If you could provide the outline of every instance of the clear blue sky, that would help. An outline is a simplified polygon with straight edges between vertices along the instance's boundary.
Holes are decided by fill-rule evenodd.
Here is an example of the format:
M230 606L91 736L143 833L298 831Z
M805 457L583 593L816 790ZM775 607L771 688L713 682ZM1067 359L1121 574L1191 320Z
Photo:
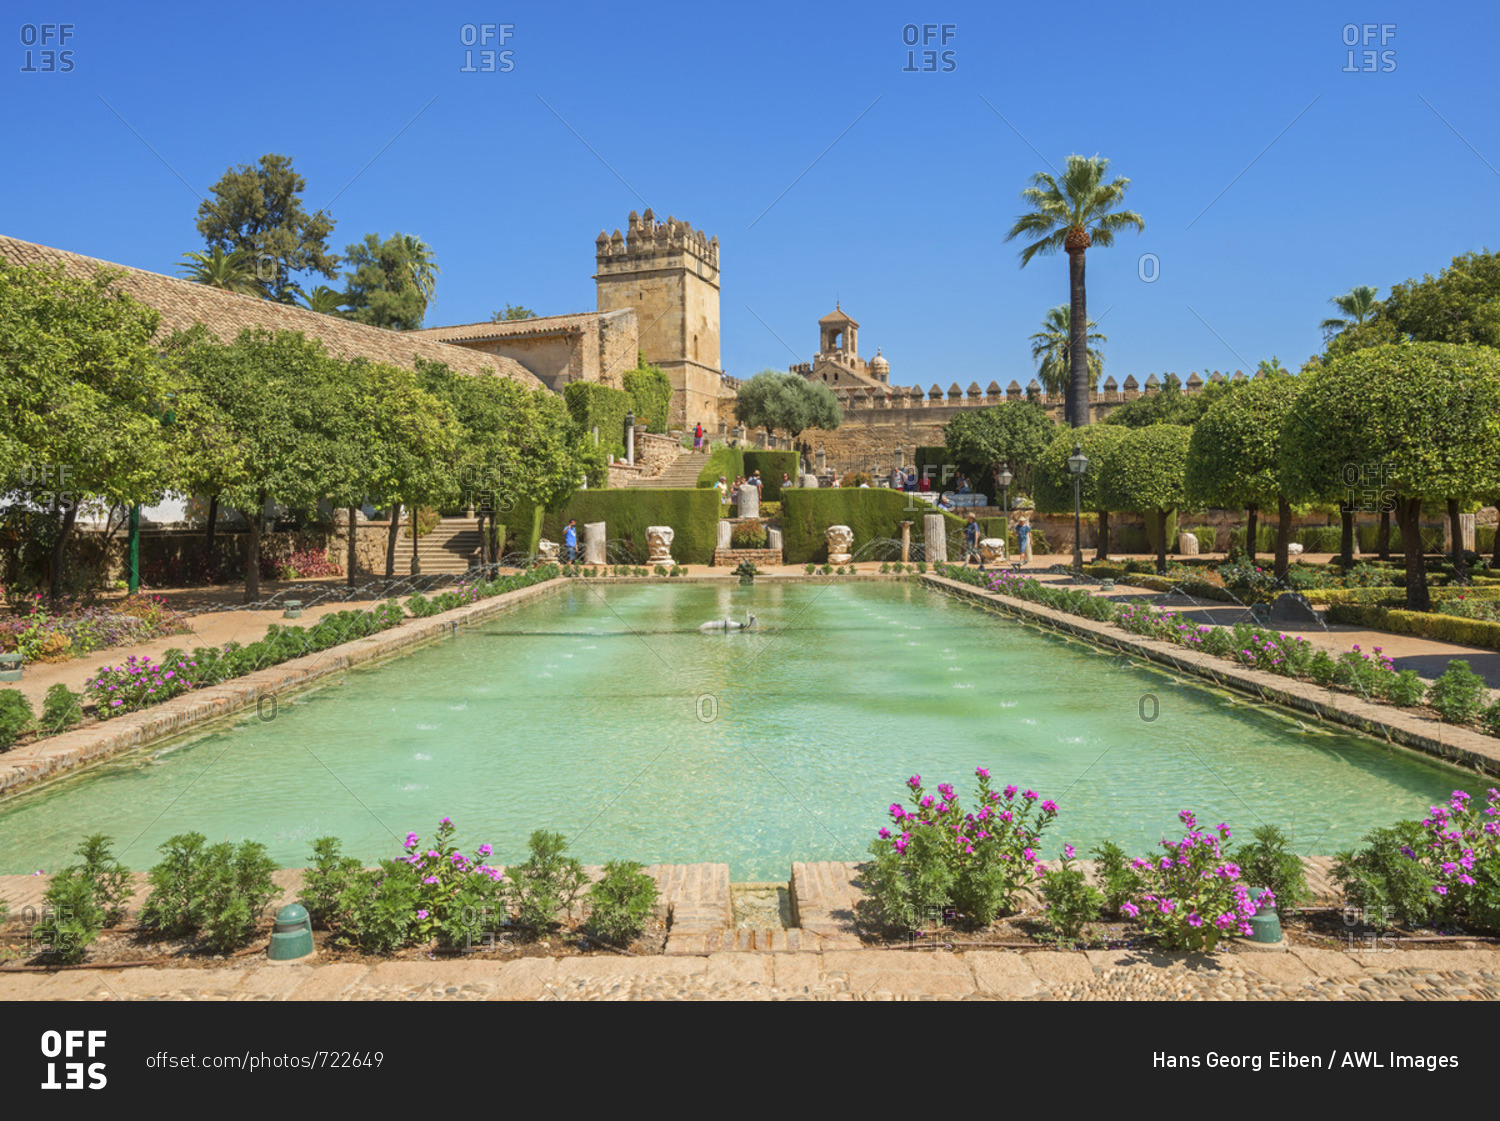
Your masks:
M1330 295L1436 271L1494 237L1500 142L1492 74L1500 17L1493 4L1019 5L816 4L111 4L38 1L7 12L0 233L171 274L185 250L202 248L194 224L199 197L231 165L283 152L306 178L309 210L331 201L336 250L369 231L415 233L433 246L442 271L428 325L477 321L509 301L549 314L594 308L594 237L649 204L721 239L723 366L737 375L810 357L818 320L837 300L861 322L861 352L883 347L897 384L1030 380L1029 336L1049 307L1067 301L1067 258L1039 258L1023 270L1006 233L1029 175L1076 152L1109 156L1147 230L1088 255L1089 309L1104 333L1107 374L1247 368L1274 353L1293 369L1319 348ZM72 23L70 73L24 73L27 25ZM904 26L951 23L952 72L908 73ZM508 41L464 45L465 25L511 23ZM484 49L509 50L510 72L480 73ZM1375 25L1370 45L1344 43L1349 22ZM1159 280L1145 284L1137 271L1142 253L1160 260Z

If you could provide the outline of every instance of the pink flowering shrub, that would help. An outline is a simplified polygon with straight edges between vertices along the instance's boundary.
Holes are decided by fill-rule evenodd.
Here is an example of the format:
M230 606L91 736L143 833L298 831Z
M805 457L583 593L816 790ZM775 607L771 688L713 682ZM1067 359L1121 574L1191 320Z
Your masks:
M452 841L455 830L450 818L443 818L431 843L424 845L416 831L406 834L403 857L382 861L377 870L356 874L331 908L330 922L342 939L373 951L384 951L435 940L442 946L468 946L506 919L502 901L503 871L487 863L492 846L483 843L468 857Z
M1056 803L1010 785L1002 791L992 790L989 770L976 768L975 810L964 813L953 785L942 783L929 795L918 774L907 780L909 809L897 803L890 806L891 827L881 829L870 849L874 859L862 868L874 920L888 929L912 930L930 919L957 919L984 926L1014 906L1015 894L1046 875L1040 859L1040 837L1058 813Z
M170 699L193 688L193 673L197 663L184 656L172 656L157 664L149 657L132 655L123 664L102 667L94 677L86 681L85 688L102 719L130 712Z
M1447 804L1430 806L1428 817L1421 822L1427 840L1421 852L1406 848L1407 857L1424 863L1433 879L1432 890L1440 899L1437 913L1446 918L1466 921L1485 930L1500 931L1500 789L1490 787L1483 809L1474 803L1472 796L1461 790L1454 791Z
M1219 824L1214 831L1199 830L1195 815L1186 809L1178 815L1187 830L1181 841L1162 840L1164 855L1154 860L1142 858L1133 862L1146 887L1138 901L1122 904L1121 913L1137 919L1168 948L1212 952L1221 938L1253 933L1249 921L1260 906L1275 903L1269 890L1252 903L1239 866L1227 858L1221 845L1231 837L1228 824Z

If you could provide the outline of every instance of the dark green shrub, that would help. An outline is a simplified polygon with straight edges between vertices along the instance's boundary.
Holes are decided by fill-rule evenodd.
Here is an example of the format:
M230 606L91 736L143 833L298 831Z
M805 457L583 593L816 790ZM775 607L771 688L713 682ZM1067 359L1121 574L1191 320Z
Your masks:
M1500 736L1500 701L1496 701L1485 710L1481 717L1481 724L1489 734Z
M1042 882L1040 891L1046 905L1046 917L1060 941L1071 944L1081 936L1087 924L1096 920L1100 915L1105 903L1105 897L1100 890L1086 883L1084 872L1068 856L1059 869L1049 871Z
M44 896L42 915L32 930L32 938L46 957L68 964L81 962L86 955L87 949L98 937L105 925L105 912L95 903L92 883L80 867L72 866L62 870L53 877Z
M697 482L698 488L712 488L721 476L726 480L726 484L732 484L735 478L746 475L744 449L721 444L712 447L704 467L700 473ZM728 499L733 502L734 496L729 494Z
M44 699L42 712L38 722L41 732L46 735L58 734L81 720L83 695L72 691L63 683L59 682L49 688Z
M1108 914L1119 917L1121 905L1137 898L1144 892L1144 881L1123 848L1113 842L1107 841L1091 850L1096 860L1096 874L1102 886L1103 904Z
M764 525L758 522L745 522L733 526L730 539L732 549L765 549L768 538L768 534Z
M612 861L605 864L603 878L592 886L588 894L591 906L588 926L599 938L618 944L626 944L639 935L655 910L658 894L655 880L644 873L640 864L632 861Z
M1389 907L1391 914L1412 925L1423 925L1436 913L1440 898L1432 889L1435 882L1421 861L1407 855L1426 843L1428 838L1420 822L1402 821L1390 827L1379 828L1364 837L1362 849L1340 851L1330 873L1342 886L1349 904L1370 911L1382 912Z
M805 565L805 573L812 576L817 570L817 565L813 563L809 563Z
M403 946L412 938L421 896L421 887L414 869L406 860L383 860L375 871L358 871L338 899L336 910L339 941L356 945L369 952L388 952Z
M1428 690L1427 703L1437 710L1447 722L1458 724L1465 724L1477 719L1488 691L1484 680L1473 672L1466 661L1459 659L1450 659L1446 670Z
M34 721L32 708L30 702L19 690L6 688L0 691L0 751L10 748L21 735L31 729Z
M586 432L597 426L600 432L600 445L608 454L619 457L624 455L624 418L631 408L631 396L627 392L595 382L574 382L565 386L563 393L564 403L575 422Z
M1252 841L1236 848L1233 859L1242 867L1242 878L1249 886L1269 888L1274 893L1278 913L1287 914L1312 898L1301 859L1291 848L1283 832L1275 825L1262 825L1252 831Z
M312 846L312 863L305 871L303 885L298 901L307 911L314 924L326 927L333 925L339 914L340 901L362 871L360 860L342 855L340 841L334 837L323 837L315 840Z
M782 495L783 553L787 563L824 562L827 558L826 528L832 525L848 525L853 532L856 551L878 539L900 540L900 521L916 520L915 533L922 531L922 515L940 512L914 499L910 501L918 508L908 509L908 495L891 489L795 488ZM944 512L944 524L950 536L962 529L965 520Z
M1320 686L1327 687L1332 684L1338 669L1337 663L1327 651L1319 649L1310 658L1307 665L1307 672L1309 677Z
M637 368L624 372L622 379L623 388L628 397L637 422L646 424L649 432L664 435L667 431L672 393L670 379L661 369L644 361L643 354L639 358ZM601 441L605 437L601 428Z
M1404 707L1414 707L1422 704L1427 688L1425 683L1414 670L1404 670L1397 673L1394 681L1390 684L1388 698L1394 704Z
M538 829L529 838L529 855L526 862L507 868L505 885L507 901L514 911L517 924L534 934L544 933L562 910L569 907L586 879L581 863L574 858L566 856L567 842L562 834Z
M142 913L142 923L170 935L202 934L209 945L221 951L234 949L248 939L258 918L277 891L270 877L275 868L261 843L246 841L237 846L227 841L205 846L206 838L200 832L173 836L159 848L164 858L147 875L152 889Z
M543 514L541 535L555 541L562 540L562 531L569 519L576 519L580 526L596 522L605 522L610 542L645 543L647 526L668 525L675 529L672 553L683 564L711 564L717 541L717 524L721 512L715 491L705 489L640 487L624 489L592 489L578 491L557 511L550 511Z

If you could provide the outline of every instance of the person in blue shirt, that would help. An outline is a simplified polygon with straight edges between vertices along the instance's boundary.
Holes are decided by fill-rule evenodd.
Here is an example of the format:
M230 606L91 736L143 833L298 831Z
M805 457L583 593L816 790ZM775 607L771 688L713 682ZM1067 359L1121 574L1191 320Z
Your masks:
M980 529L975 514L969 514L966 523L963 536L965 553L963 562L966 567L971 557L978 561L980 571L984 569L983 558L979 551Z
M1016 531L1019 557L1023 565L1031 561L1030 546L1030 538L1031 530L1026 519L1022 517L1017 524Z
M576 519L570 519L563 535L563 550L565 563L574 563L577 551L577 536Z

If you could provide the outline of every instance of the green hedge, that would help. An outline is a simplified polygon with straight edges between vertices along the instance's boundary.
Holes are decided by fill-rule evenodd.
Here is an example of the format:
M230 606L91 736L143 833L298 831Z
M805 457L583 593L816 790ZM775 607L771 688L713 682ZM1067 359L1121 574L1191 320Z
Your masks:
M620 488L577 491L559 511L543 513L542 536L561 543L563 530L569 519L577 519L581 548L583 525L593 522L606 522L608 540L630 542L643 564L648 551L645 527L652 525L669 525L676 531L671 553L678 564L712 564L720 510L716 495L712 490L680 488Z
M1196 537L1199 543L1200 553L1210 553L1215 551L1215 544L1217 537L1217 532L1213 527L1207 526L1185 527L1181 532L1189 533Z
M799 464L798 452L787 450L746 450L743 457L743 473L748 475L759 469L763 482L762 501L780 501L782 497L781 476L786 472L796 483Z
M607 453L616 457L624 456L624 429L625 417L632 407L630 395L621 390L591 382L573 382L564 387L564 400L571 416L586 432L597 426L600 432L600 443Z
M1302 593L1314 604L1401 605L1406 601L1405 587L1366 587L1362 588L1334 588L1308 589ZM1461 598L1481 600L1500 599L1500 587L1489 585L1469 587L1455 585L1444 587L1429 586L1429 595L1433 602Z
M1110 553L1143 554L1155 554L1155 514L1147 512L1144 526L1119 526L1112 520L1110 532ZM1178 519L1176 511L1171 511L1167 518L1168 554L1176 552L1177 527Z
M649 433L665 434L667 430L672 394L672 388L669 377L657 367L643 363L635 369L628 371L623 375L622 382L637 421L647 425Z
M713 446L708 456L706 463L697 480L697 486L701 488L712 488L720 476L724 476L726 483L732 485L735 478L745 474L745 453L744 449L723 444Z
M1326 611L1326 621L1358 626L1367 628L1500 651L1500 623L1432 613L1415 612L1378 606L1379 605L1333 604Z
M827 561L826 528L832 525L848 525L854 533L853 549L856 554L871 541L878 538L900 539L900 521L913 521L912 540L915 545L922 542L922 515L938 511L919 501L912 502L917 509L908 511L906 494L884 488L852 489L836 488L797 488L785 493L782 502L783 555L787 564L822 563ZM961 529L965 520L946 513L945 520L950 536Z

